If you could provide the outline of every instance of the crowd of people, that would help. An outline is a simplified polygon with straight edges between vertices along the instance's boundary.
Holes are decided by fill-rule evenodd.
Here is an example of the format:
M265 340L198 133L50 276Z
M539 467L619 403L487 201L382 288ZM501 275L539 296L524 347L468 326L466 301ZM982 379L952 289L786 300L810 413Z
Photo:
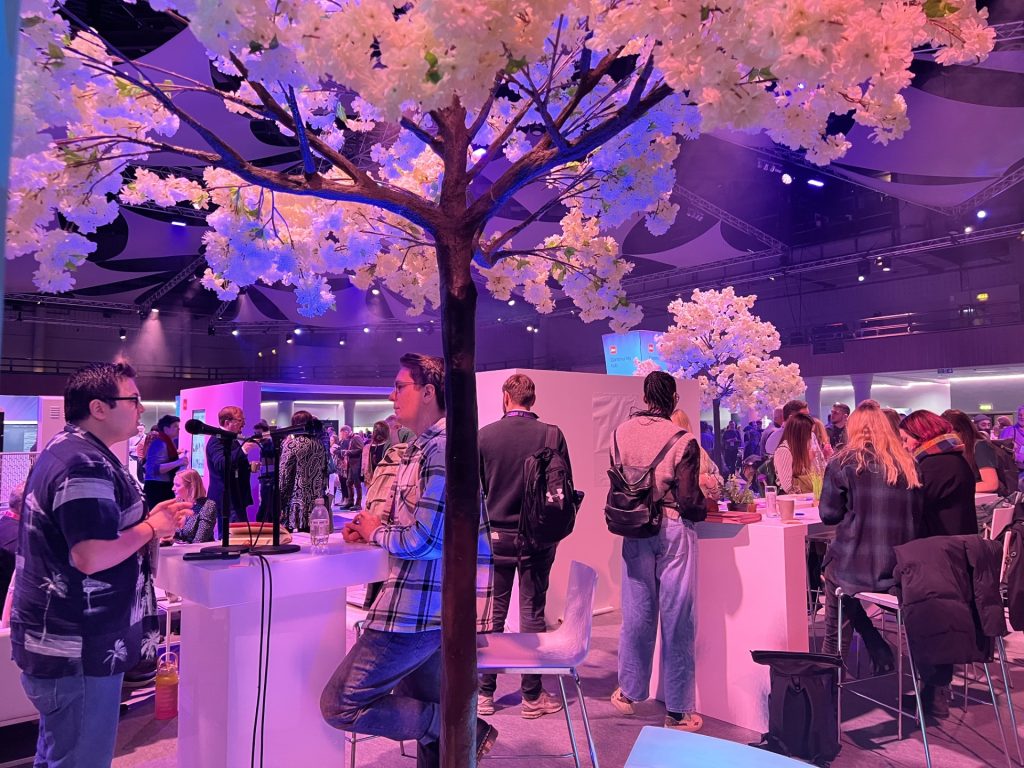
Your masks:
M806 492L820 472L820 515L837 533L825 559L827 652L838 652L839 614L861 635L876 670L891 669L894 653L850 594L894 588L895 547L922 538L978 534L974 495L982 489L1016 490L1024 458L1024 409L993 438L985 423L953 409L940 415L919 409L904 417L872 400L832 407L827 425L813 418L803 401L786 402L766 429L729 427L722 438L730 459L720 468L704 424L696 435L678 404L675 379L656 371L643 380L644 407L615 428L613 466L647 467L651 488L638 510L649 513L651 529L639 536L622 534L622 620L613 708L628 716L649 696L655 642L660 625L666 727L690 732L703 727L695 697L698 540L695 527L717 504L726 471L753 467L747 482L756 483L763 467L785 492ZM26 693L41 712L37 763L105 767L112 759L122 677L155 648L150 627L156 616L153 576L160 541L212 539L220 511L233 520L247 520L252 472L259 476L259 518L272 516L273 443L267 422L256 423L251 440L210 438L205 455L209 487L177 446L178 418L162 417L149 434L137 429L143 409L133 369L123 364L94 364L73 374L65 391L66 428L42 450L13 515L0 520L0 544L16 535L17 567L10 620L12 644ZM373 591L362 633L325 684L319 705L326 723L341 730L416 742L419 768L438 766L440 729L441 569L446 498L444 366L440 357L402 355L391 395L394 417L376 423L365 438L346 426L331 434L307 411L296 411L280 459L281 520L292 530L306 530L312 505L324 497L359 511L341 532L345 541L373 544L389 553L389 574ZM524 535L535 504L552 504L574 518L579 496L573 491L570 450L560 429L537 419L534 381L518 373L502 385L503 418L479 430L481 497L476 566L476 626L478 633L502 632L517 575L521 632L544 632L547 588L561 533L547 539ZM479 679L476 755L482 758L494 745L495 675ZM561 711L563 703L543 689L539 675L521 677L521 717L532 720ZM947 714L951 666L923 667L923 706L935 716ZM523 481L541 459L560 473L557 494ZM110 450L133 436L142 487ZM242 434L246 421L241 407L226 406L217 415L225 432Z

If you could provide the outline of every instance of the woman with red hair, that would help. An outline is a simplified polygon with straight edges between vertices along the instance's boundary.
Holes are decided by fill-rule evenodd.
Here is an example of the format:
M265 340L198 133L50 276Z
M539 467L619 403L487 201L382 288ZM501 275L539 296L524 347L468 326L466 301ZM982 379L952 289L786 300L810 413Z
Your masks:
M964 444L949 421L927 410L918 410L911 413L900 422L900 433L905 446L913 455L917 462L922 483L923 510L917 533L922 537L979 534L974 500L975 486L974 472L964 455ZM953 672L953 665L935 665L934 667L918 669L924 683L921 704L925 713L940 718L949 717L949 688Z

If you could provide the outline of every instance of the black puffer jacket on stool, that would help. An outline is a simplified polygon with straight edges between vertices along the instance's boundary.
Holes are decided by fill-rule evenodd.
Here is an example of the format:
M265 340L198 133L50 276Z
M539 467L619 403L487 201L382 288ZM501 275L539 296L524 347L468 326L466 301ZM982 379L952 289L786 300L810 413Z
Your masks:
M912 541L895 547L897 564L894 574L900 595L904 621L915 664L920 668L946 664L992 661L993 639L1007 634L999 583L1001 544L972 535L936 536Z

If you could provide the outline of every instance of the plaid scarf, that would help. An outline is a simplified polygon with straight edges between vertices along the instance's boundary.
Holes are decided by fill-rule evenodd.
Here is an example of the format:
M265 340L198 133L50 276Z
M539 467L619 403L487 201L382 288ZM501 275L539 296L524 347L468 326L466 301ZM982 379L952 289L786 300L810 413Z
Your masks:
M929 455L935 455L947 453L964 453L964 445L959 436L954 433L945 433L922 443L916 449L914 454L916 462L920 460Z

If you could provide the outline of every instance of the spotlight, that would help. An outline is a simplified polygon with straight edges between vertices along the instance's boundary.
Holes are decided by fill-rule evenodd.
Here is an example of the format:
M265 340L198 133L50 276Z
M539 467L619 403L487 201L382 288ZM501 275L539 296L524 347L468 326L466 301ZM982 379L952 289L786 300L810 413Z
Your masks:
M240 330L236 328L231 330L231 335L234 337L238 337L240 334Z
M508 306L513 306L516 304L516 300L514 298L510 298L507 302Z
M180 227L186 227L187 223L183 221L175 220L171 222L172 227L173 226Z
M151 315L155 316L159 315L159 309L155 307L151 308L150 313Z
M983 209L976 211L976 215L977 219L982 220L986 218L987 216L987 211Z
M974 230L973 226L967 225L969 226L965 226L963 230L964 234L971 234Z
M533 332L534 328L532 325L527 325L526 327L526 331L529 332Z
M422 333L423 331L423 327L421 326L417 326L416 328L416 332L418 333Z
M807 184L814 187L821 188L825 186L824 182L818 179L808 179Z
M374 296L379 296L380 294L380 290L376 287L375 287L371 289L371 294Z
M871 269L871 264L866 261L859 263L857 268L858 276L858 282L864 282L867 278L870 273Z
M339 339L338 343L340 347L341 346L345 346L346 344L346 340L344 339Z
M775 276L769 276L768 279L773 282L777 279L776 278Z
M362 330L364 334L368 334L370 333L370 329L368 326L364 326Z
M981 292L976 295L976 300L983 303L989 300L990 297L988 292Z
M876 260L876 265L880 267L882 271L887 273L892 271L891 260L886 257L881 257Z
M261 358L263 358L263 352L261 351L258 352L258 357Z
M788 185L792 184L794 179L792 175L788 173L783 173L781 176L781 180L784 185Z
M298 336L302 335L303 331L304 330L300 327L296 327L294 330L294 335Z
M403 338L401 334L396 334L396 343L401 343L403 342Z
M272 348L271 350L271 354L273 355L277 355L278 353L276 348Z
M286 345L287 344L293 344L294 342L294 337L292 333L288 333L285 338Z
M212 336L216 335L216 329L215 327L211 322L208 326L208 336Z
M127 336L127 334L126 329L120 327L119 332L119 337L121 340L125 340Z

